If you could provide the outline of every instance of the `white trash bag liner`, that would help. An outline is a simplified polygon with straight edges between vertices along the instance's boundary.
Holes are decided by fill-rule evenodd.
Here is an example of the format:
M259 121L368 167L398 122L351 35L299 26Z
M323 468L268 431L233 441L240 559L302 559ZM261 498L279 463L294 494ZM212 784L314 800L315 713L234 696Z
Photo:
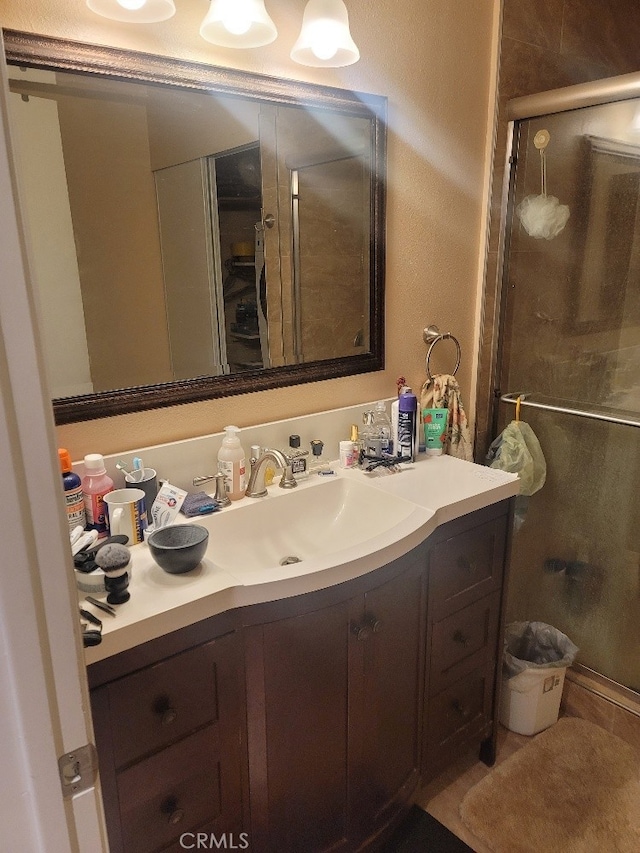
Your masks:
M564 634L557 629L545 623L544 622L515 622L508 624L505 628L503 666L503 675L509 679L509 688L518 692L527 692L540 680L539 670L554 668L566 668L572 664L579 650L577 646Z

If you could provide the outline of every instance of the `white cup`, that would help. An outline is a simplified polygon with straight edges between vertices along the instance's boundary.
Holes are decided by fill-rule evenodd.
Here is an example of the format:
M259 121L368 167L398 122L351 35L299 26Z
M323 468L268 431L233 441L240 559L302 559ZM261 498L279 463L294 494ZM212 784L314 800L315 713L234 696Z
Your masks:
M126 535L129 540L128 544L133 545L143 542L145 530L147 526L147 517L145 501L145 493L142 489L134 488L124 488L107 493L104 497L104 502L106 506L106 519L110 535Z

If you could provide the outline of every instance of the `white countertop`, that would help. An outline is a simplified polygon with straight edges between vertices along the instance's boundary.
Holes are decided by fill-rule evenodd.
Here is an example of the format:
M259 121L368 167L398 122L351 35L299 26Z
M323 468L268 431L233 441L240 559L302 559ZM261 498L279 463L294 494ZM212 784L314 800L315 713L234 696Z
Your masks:
M231 572L218 566L208 554L216 555L210 538L210 547L202 563L190 573L179 575L167 574L155 564L146 544L132 546L131 599L117 608L117 616L113 618L84 603L84 593L79 593L79 600L103 620L102 644L84 649L86 663L90 664L232 608L281 599L321 589L361 576L400 557L424 541L438 525L518 494L518 478L514 475L446 456L423 458L405 467L398 473L379 476L364 473L358 469L342 470L335 464L336 477L367 484L408 503L398 523L383 532L371 531L371 536L347 548L316 556L291 565L260 571L247 571L241 565ZM309 489L322 488L324 482L335 478L311 475L289 494L274 484L266 497L258 499L244 498L210 517L213 524L217 515L240 512L259 501L271 501ZM192 518L193 523L206 523L204 519ZM250 537L251 527L248 523L246 533ZM104 594L95 597L105 600Z

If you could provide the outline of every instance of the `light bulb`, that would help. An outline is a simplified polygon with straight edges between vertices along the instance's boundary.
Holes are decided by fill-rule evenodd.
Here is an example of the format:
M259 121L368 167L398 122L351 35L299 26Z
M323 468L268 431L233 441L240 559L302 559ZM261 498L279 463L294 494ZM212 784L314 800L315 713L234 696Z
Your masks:
M235 48L249 48L262 46L271 43L277 36L276 27L266 11L263 0L211 0L209 10L200 27L200 35L212 44Z
M174 0L86 0L87 7L97 14L112 20L128 23L146 24L166 21L175 14L175 7Z
M318 59L326 61L331 59L336 55L338 48L338 35L336 22L324 19L316 22L310 35L310 46L313 53Z
M240 0L231 0L225 4L222 14L222 22L224 27L231 33L235 35L243 35L247 33L251 27L252 21L251 16L246 4Z

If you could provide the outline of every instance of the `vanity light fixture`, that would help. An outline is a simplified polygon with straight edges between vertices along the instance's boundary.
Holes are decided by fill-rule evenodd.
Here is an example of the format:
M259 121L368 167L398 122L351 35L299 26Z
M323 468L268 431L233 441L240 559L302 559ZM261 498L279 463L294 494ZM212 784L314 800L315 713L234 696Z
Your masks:
M164 21L172 17L176 10L173 0L86 0L88 8L97 14L113 20L129 23L152 23Z
M219 46L235 48L252 48L267 45L277 38L277 30L264 5L264 0L211 0L210 8L200 27L200 34L206 41Z
M361 55L350 33L347 9L343 0L309 0L304 12L301 32L290 54L291 58L299 64L315 67L343 67L357 62Z

